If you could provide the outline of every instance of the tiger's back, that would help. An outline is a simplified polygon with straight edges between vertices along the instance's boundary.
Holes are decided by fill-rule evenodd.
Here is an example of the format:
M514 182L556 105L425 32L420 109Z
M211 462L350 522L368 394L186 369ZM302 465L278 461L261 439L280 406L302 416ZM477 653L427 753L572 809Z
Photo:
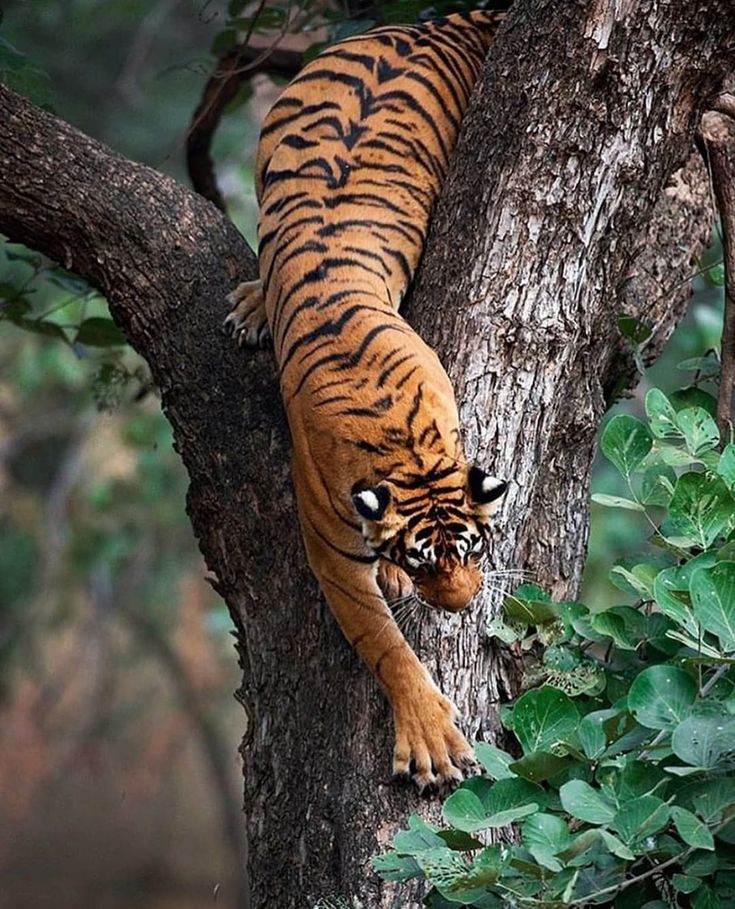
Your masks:
M507 485L464 461L453 389L438 358L397 312L421 256L431 212L446 173L468 99L502 13L476 12L451 15L420 26L386 27L339 42L310 63L283 92L264 122L256 165L256 188L261 209L259 228L259 281L241 285L230 299L237 304L230 317L241 340L262 341L266 318L273 342L293 444L292 472L308 560L344 633L382 685L393 707L395 729L394 772L412 774L419 788L455 783L473 759L471 748L456 727L454 706L441 694L397 627L385 598L411 589L429 606L454 611L467 607L481 586L484 554L492 520Z
M346 293L328 302L335 289L372 295L374 304L396 311L413 275L423 249L429 217L445 175L466 104L500 16L496 13L476 12L435 20L422 26L389 27L345 40L322 53L284 90L263 125L256 165L256 187L261 208L259 239L260 274L269 322L281 371L291 366L285 359L290 342L344 313L352 302ZM357 311L331 338L333 345L343 337L349 346L356 346L355 331L361 320Z

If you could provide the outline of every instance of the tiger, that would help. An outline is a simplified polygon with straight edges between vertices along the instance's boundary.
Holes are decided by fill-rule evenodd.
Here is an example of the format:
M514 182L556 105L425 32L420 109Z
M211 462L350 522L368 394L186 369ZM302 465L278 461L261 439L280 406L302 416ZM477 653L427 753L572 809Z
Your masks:
M458 727L457 708L439 689L399 629L389 603L414 595L425 606L454 613L466 608L480 591L489 535L508 483L465 461L453 388L437 354L413 331L398 311L421 256L432 210L444 179L465 109L502 12L476 11L437 18L418 25L381 27L331 45L301 70L278 98L263 123L255 163L256 194L260 209L258 228L259 280L242 283L230 295L229 327L240 343L255 346L273 345L292 442L292 476L308 562L345 637L377 679L392 707L394 729L393 774L414 782L421 794L452 788L476 766L473 749Z

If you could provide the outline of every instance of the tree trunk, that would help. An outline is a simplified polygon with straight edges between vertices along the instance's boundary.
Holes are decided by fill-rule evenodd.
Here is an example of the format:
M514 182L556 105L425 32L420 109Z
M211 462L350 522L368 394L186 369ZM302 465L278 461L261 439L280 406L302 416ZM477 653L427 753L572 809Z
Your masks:
M543 0L519 0L497 45L471 107L410 306L411 320L443 357L456 386L468 453L512 481L492 556L497 567L529 567L560 596L575 595L586 542L588 478L597 427L609 393L632 373L614 325L621 310L638 314L657 328L648 349L653 357L683 311L689 291L680 286L708 235L710 214L701 169L691 162L672 190L664 191L672 174L687 161L701 110L734 59L735 24L728 0L698 4L604 0L561 4ZM270 353L237 350L221 330L227 291L254 273L254 259L237 233L216 208L163 176L117 155L0 87L0 229L86 276L108 296L114 317L151 366L191 482L187 506L200 544L236 624L249 731L243 748L253 907L312 908L322 897L340 895L367 909L417 907L422 886L379 884L367 864L412 810L436 817L439 808L390 783L390 715L374 682L341 637L307 568L296 522L287 464L287 437ZM499 703L517 691L519 669L507 653L489 641L483 629L498 600L490 596L465 616L421 621L412 640L444 690L465 712L469 734L494 735Z

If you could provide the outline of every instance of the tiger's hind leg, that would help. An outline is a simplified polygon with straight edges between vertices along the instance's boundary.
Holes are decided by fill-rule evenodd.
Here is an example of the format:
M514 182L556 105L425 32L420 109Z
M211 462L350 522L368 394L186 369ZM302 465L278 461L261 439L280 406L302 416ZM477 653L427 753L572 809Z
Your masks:
M270 339L270 331L266 317L265 304L260 279L240 283L227 297L233 308L225 320L225 325L230 328L239 345L245 344L252 347L266 347Z

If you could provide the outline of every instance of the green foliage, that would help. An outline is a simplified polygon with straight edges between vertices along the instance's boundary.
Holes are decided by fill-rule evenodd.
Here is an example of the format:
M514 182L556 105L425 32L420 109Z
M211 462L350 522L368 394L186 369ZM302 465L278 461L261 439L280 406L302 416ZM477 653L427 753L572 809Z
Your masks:
M127 596L159 628L176 627L180 580L198 563L196 548L185 513L186 477L173 448L171 430L155 399L147 367L127 345L107 313L106 303L84 280L66 273L23 246L0 241L0 356L3 362L3 491L0 516L0 698L7 692L20 667L38 677L45 671L35 654L47 631L73 622L88 599L88 590L104 584L115 590L115 607ZM224 641L231 626L224 609L214 596L206 624L214 637Z
M394 881L423 876L432 886L426 906L529 907L613 906L620 909L688 908L731 905L734 891L735 785L735 446L721 443L706 392L667 395L654 388L646 395L646 422L624 414L610 419L602 435L601 448L626 483L627 496L595 496L597 502L611 510L623 509L647 522L651 535L646 552L612 567L610 580L634 602L595 612L580 602L553 602L541 588L525 584L505 599L503 618L493 621L489 633L516 644L536 662L526 672L527 689L502 716L503 725L516 737L519 758L484 742L476 745L486 775L466 781L444 802L444 830L412 818L412 827L423 832L408 848L403 834L396 835L391 852L374 861L379 872ZM485 846L488 831L515 823L518 837L506 846ZM473 836L475 843L452 839L458 831Z

